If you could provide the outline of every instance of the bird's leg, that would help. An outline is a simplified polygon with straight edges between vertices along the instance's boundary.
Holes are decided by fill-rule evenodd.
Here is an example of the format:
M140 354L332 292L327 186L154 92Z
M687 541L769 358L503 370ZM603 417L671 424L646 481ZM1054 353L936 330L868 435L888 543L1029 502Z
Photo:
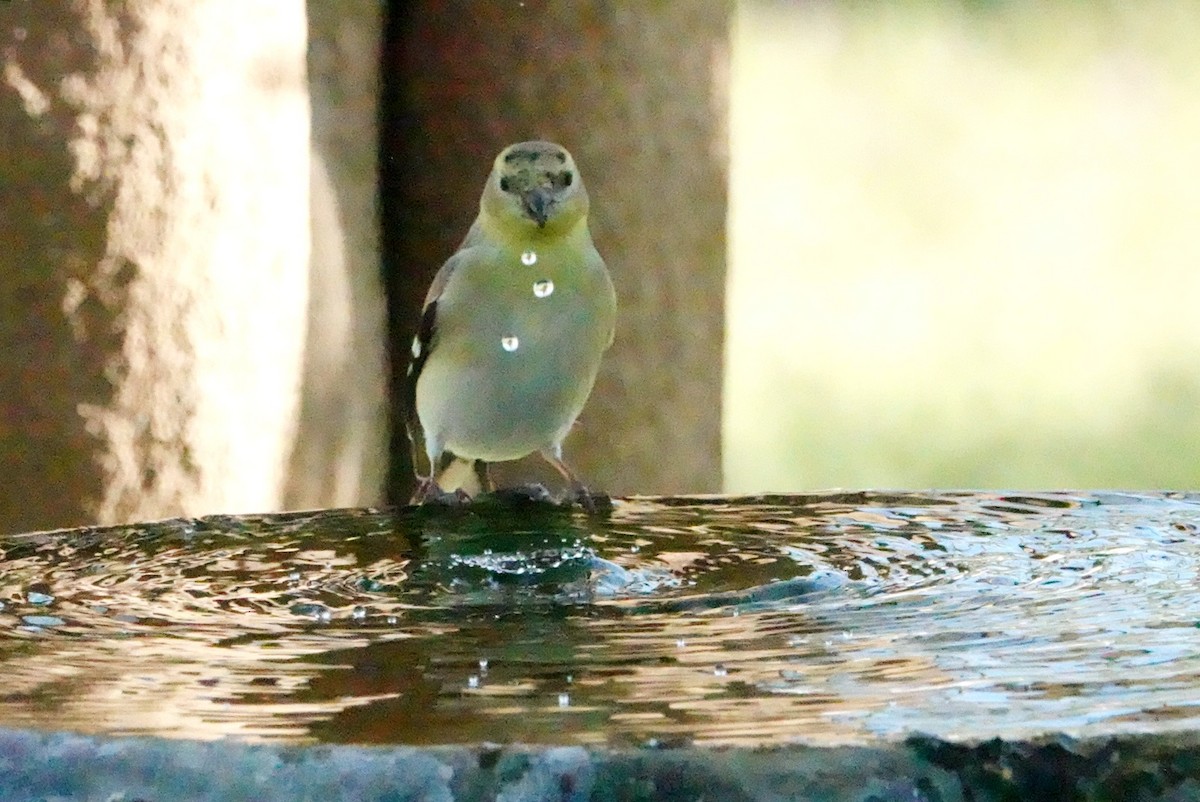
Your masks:
M461 505L471 501L471 497L462 488L456 488L453 493L447 493L440 485L437 480L456 459L455 455L449 452L443 452L435 458L431 458L431 476L423 477L418 474L418 486L409 504L422 505L432 503L453 506Z
M422 505L434 499L445 495L445 493L437 482L433 476L423 477L418 475L418 485L408 504L413 505Z
M561 444L541 450L540 454L570 485L573 500L578 501L581 506L590 514L596 511L595 501L588 490L564 461L562 455Z

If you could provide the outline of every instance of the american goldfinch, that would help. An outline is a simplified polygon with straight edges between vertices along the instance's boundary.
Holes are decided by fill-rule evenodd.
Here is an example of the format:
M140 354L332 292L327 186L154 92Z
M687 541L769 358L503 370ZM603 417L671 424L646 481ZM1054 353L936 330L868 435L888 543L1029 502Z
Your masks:
M407 376L408 426L415 453L418 420L430 468L429 477L421 477L414 504L438 497L450 489L465 497L461 482L442 488L456 462L470 464L483 490L493 490L487 463L515 460L538 451L570 484L575 497L590 510L592 498L562 458L562 444L590 394L603 353L613 343L616 299L609 273L593 243L587 222L590 201L572 157L563 147L543 140L512 144L497 155L481 196L479 214L457 252L439 269L427 294Z

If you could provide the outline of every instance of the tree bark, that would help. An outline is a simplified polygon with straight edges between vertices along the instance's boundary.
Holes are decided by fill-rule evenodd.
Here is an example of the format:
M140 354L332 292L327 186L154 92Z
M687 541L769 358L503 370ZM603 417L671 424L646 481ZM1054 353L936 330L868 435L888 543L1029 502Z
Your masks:
M611 270L619 299L618 332L591 399L567 445L568 458L594 487L621 494L716 491L721 485L720 431L724 288L726 171L726 92L729 7L674 0L648 4L555 0L497 4L455 1L393 3L385 55L385 133L382 178L392 354L406 355L424 291L433 273L456 248L477 210L478 197L495 153L510 142L539 137L559 142L574 153L592 199L591 230ZM393 497L401 501L409 486L400 410L393 410ZM406 360L401 355L392 367L394 404L398 404Z
M379 249L378 164L379 64L384 9L376 0L333 3L311 0L308 4L309 37L308 72L312 105L311 284L299 430L292 454L284 505L290 509L376 505L382 502L387 462L387 373L384 337L384 304Z
M279 0L39 0L0 4L0 153L0 355L0 450L6 489L0 495L0 532L88 523L113 523L174 515L275 509L281 504L287 457L296 426L308 258L308 105L304 74L304 4Z

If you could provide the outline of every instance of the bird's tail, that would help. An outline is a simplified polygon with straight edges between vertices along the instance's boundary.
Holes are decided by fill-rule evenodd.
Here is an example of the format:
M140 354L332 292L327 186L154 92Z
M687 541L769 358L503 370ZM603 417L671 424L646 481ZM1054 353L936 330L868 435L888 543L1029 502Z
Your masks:
M473 498L485 489L478 473L475 469L473 461L456 458L449 462L435 477L437 483L445 492L453 492L457 489L460 489Z

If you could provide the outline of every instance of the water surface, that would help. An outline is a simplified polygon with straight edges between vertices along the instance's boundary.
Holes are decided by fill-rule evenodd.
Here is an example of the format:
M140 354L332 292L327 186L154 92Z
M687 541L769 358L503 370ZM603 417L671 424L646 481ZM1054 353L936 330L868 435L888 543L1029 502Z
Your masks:
M77 530L0 538L0 725L193 738L415 744L524 741L545 743L670 744L854 743L924 732L952 739L1021 737L1049 730L1085 734L1200 727L1199 495L941 493L924 495L864 494L618 501L607 520L550 508L335 512L170 521L131 528Z

